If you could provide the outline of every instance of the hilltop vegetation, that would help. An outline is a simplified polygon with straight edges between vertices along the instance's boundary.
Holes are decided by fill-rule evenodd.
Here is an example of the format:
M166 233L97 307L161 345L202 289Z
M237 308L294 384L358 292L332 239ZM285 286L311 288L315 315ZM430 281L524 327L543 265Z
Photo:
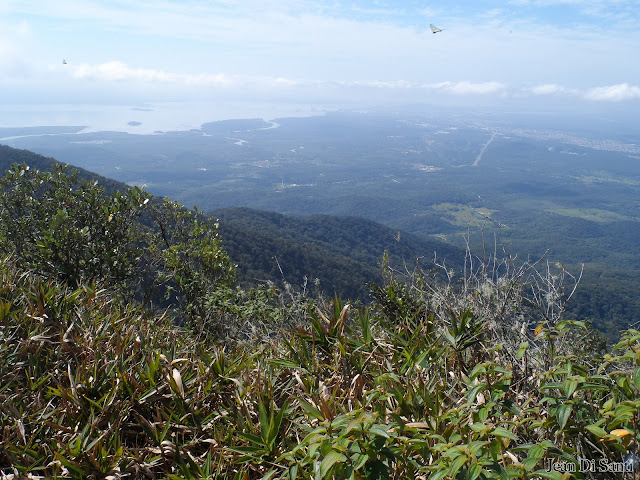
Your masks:
M578 279L559 264L518 262L514 258L466 254L462 270L396 269L385 259L379 283L370 287L375 302L367 306L309 298L292 287L280 291L274 284L248 290L234 286L235 270L220 240L215 221L171 202L151 199L139 188L113 193L59 165L48 173L16 164L0 181L0 355L0 473L18 478L355 478L471 478L566 478L549 466L577 471L581 458L607 469L606 478L625 478L621 469L636 462L640 400L640 332L628 329L611 351L587 323L563 318ZM575 473L575 478L593 478L595 474Z

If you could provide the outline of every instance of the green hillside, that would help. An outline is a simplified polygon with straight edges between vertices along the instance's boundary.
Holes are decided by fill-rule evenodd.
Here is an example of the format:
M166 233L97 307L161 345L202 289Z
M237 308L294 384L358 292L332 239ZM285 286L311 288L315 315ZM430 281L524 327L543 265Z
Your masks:
M418 264L423 265L431 263L437 254L441 261L446 259L453 265L459 266L464 255L463 251L446 243L389 228L376 222L356 217L343 217L320 215L297 217L243 208L215 210L209 214L220 221L220 230L226 250L237 263L240 276L248 283L264 277L265 272L271 280L282 278L290 283L300 285L306 276L310 280L319 279L321 290L330 295L341 295L346 298L370 300L367 284L382 281L380 262L386 253L391 264L398 269L413 268Z

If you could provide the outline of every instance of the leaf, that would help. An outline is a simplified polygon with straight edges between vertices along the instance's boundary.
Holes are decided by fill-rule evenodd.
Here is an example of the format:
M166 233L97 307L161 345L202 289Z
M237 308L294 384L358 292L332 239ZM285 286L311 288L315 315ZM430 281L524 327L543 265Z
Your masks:
M532 445L528 452L528 458L534 459L537 461L543 457L545 452L544 448L538 445Z
M482 472L482 467L478 464L473 464L470 468L468 474L468 476L469 480L474 480L478 477L479 477Z
M511 432L502 427L497 427L490 433L492 434L499 437L503 437L508 438L512 440L517 440L517 436L515 435Z
M477 422L470 425L470 428L474 431L479 433L486 434L489 429L489 426L488 426L483 423Z
M538 470L532 473L532 475L551 480L562 480L562 476L559 472L543 470Z
M273 451L284 416L287 412L288 409L286 401L282 406L280 410L273 420L272 424L270 424L270 429L268 441L269 450Z
M571 397L572 395L576 390L578 386L578 381L576 380L568 380L570 379L563 381L563 389L567 397Z
M628 435L632 435L630 434L632 433L625 429L615 429L610 432L611 435L614 435L622 438Z
M519 347L519 348L516 353L516 358L520 360L524 355L529 345L529 342L522 342Z
M323 459L320 465L320 474L321 478L326 478L327 474L334 464L338 462L343 462L347 460L347 457L343 454L335 450L331 450Z
M448 470L444 469L442 470L440 470L432 474L429 478L429 480L440 480L448 475Z
M356 471L361 468L366 463L369 458L369 455L365 454L356 454L353 458L354 470L357 470Z
M422 428L427 429L431 428L431 424L426 422L410 422L405 424L405 427L410 428L414 428L418 429Z
M298 397L298 401L307 414L308 415L319 420L324 420L325 418L324 416L319 409L312 405L308 402Z
M172 376L176 386L178 392L180 396L180 397L184 399L185 395L182 379L180 372L175 367L172 372Z
M468 458L464 455L458 455L452 462L449 470L449 474L451 477L455 477L455 476L462 466L466 463L467 459Z
M585 428L599 438L603 438L606 434L606 431L602 428L596 425L589 425L585 427Z
M606 413L606 411L610 411L613 408L614 400L615 399L611 398L604 403L602 408Z
M476 455L481 448L482 448L490 442L478 440L472 442L467 445L468 453L472 455Z
M556 413L560 427L560 431L564 429L571 414L572 408L572 404L561 404L557 409Z
M268 444L268 440L270 423L270 419L266 412L266 408L263 401L261 399L259 402L259 417L261 432L262 439L263 439L266 446Z
M244 432L239 432L238 434L240 437L245 439L257 445L259 445L263 447L266 447L266 445L263 438L259 437L256 435Z
M387 432L379 425L373 425L369 430L369 432L373 433L375 435L386 438L390 438Z

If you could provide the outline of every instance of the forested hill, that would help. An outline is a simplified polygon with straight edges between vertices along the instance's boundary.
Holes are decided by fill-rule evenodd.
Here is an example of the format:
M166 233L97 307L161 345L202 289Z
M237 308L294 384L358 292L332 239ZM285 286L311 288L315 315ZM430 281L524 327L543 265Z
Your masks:
M285 281L299 290L306 280L309 292L365 301L369 300L369 283L382 281L379 265L385 252L389 251L389 259L396 268L413 267L417 259L432 260L435 253L451 262L459 262L464 258L462 250L445 243L392 229L376 222L356 217L340 217L317 215L304 218L280 215L276 213L242 208L216 210L210 214L220 220L220 230L223 246L238 267L238 281L247 288L270 280L280 285ZM17 150L0 144L0 171L4 172L14 163L23 163L40 170L49 170L56 160L25 150ZM84 178L98 181L109 192L128 189L127 185L78 168L79 175Z
M0 177L10 168L13 163L21 164L26 163L30 168L34 168L40 170L50 170L53 164L62 163L53 158L37 154L28 150L16 149L0 144ZM122 191L130 187L121 182L102 176L90 171L74 166L72 167L77 170L80 177L92 181L98 181L105 189L108 192Z
M396 230L373 221L357 217L314 215L303 217L288 216L276 213L246 208L232 208L213 211L210 215L220 220L220 230L225 248L237 264L241 281L249 283L264 278L284 280L295 285L303 284L305 275L310 283L317 278L320 282L320 290L326 294L340 294L349 298L368 299L368 283L381 281L379 265L386 251L392 265L399 269L412 269L417 263L430 265L436 254L439 260L445 259L450 266L461 262L465 253L458 248L436 240Z

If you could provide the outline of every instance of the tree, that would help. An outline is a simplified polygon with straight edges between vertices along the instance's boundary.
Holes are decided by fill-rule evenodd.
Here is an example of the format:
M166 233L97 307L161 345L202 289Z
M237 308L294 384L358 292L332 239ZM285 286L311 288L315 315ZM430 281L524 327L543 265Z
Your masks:
M147 245L145 262L148 273L155 279L145 282L164 292L165 299L174 300L169 303L178 304L186 315L188 322L198 330L206 329L210 331L216 329L216 312L212 312L207 306L208 297L218 290L232 286L235 280L236 268L222 246L218 231L218 223L202 214L197 207L192 210L188 210L178 203L165 199L161 203L152 205L150 212L154 222L153 230L147 234L146 241ZM153 294L146 293L147 299L153 298Z
M0 252L6 255L14 255L23 266L44 277L54 277L76 287L84 282L98 281L113 284L122 284L134 274L140 252L136 240L136 228L138 217L149 201L147 193L136 187L109 196L98 183L80 179L75 169L69 171L67 166L54 164L51 172L32 169L25 164L14 164L0 180Z

